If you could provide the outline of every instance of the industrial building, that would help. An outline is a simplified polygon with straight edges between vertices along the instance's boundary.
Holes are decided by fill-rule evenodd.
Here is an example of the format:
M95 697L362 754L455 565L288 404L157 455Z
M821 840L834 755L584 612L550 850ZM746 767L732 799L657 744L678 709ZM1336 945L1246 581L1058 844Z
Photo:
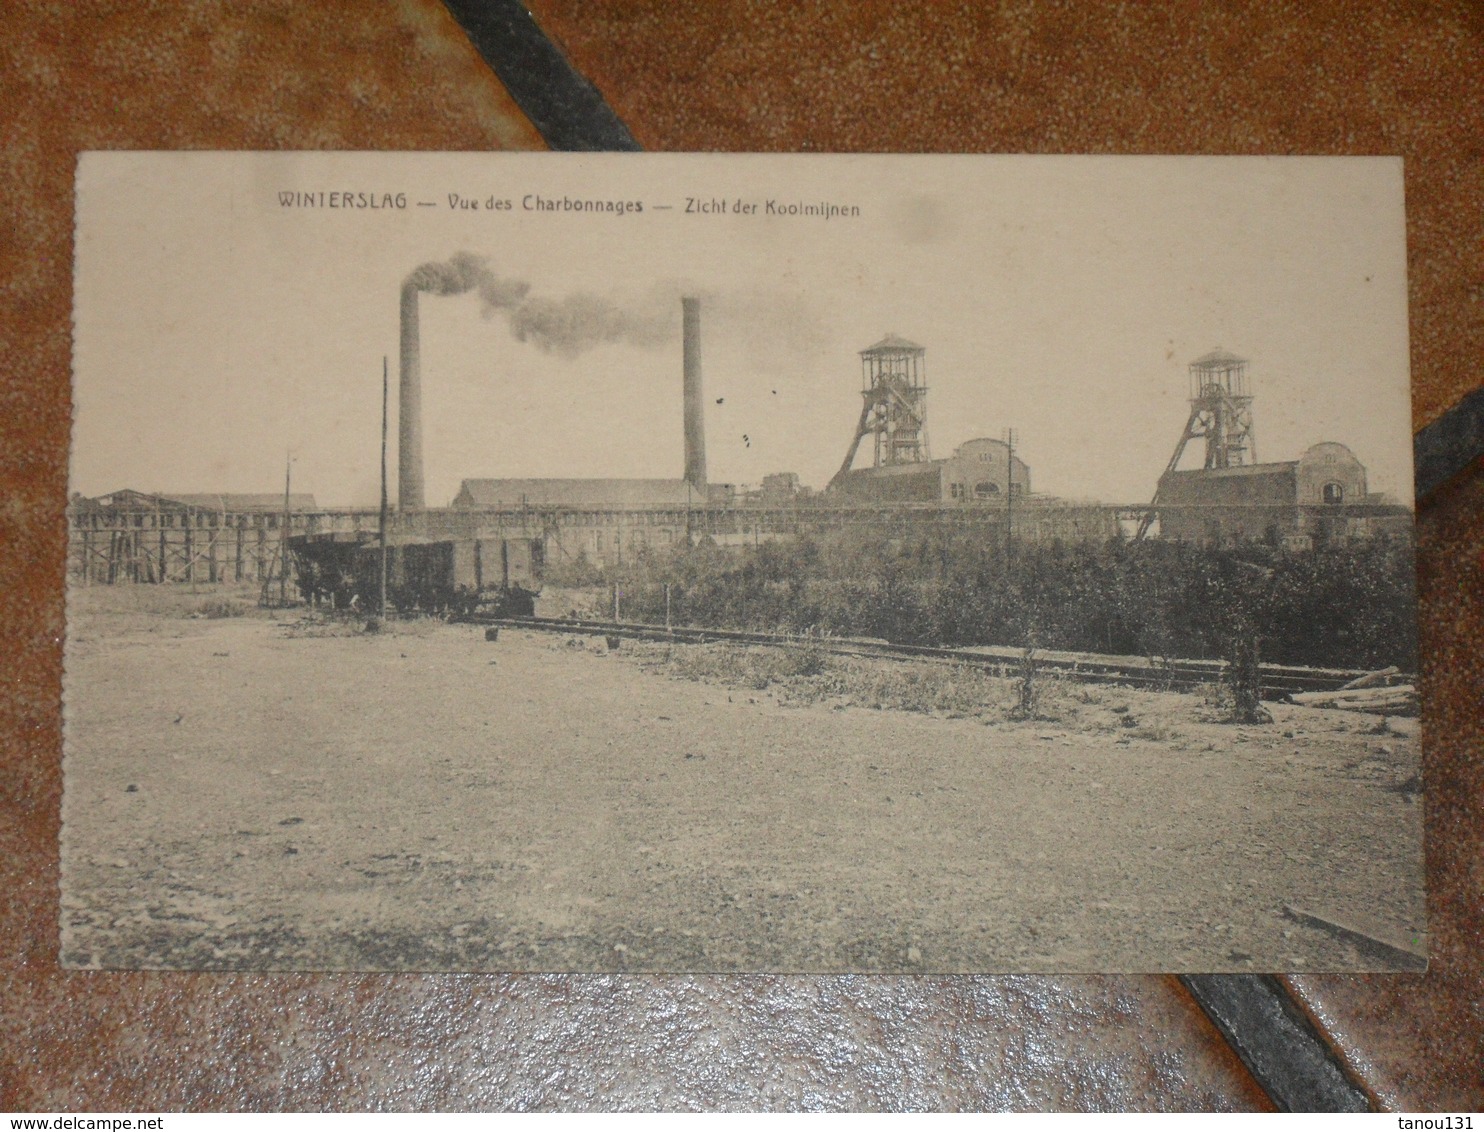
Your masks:
M1215 546L1256 540L1300 550L1333 540L1409 535L1411 527L1411 511L1394 501L1367 491L1366 469L1350 449L1337 442L1322 442L1311 446L1297 461L1256 463L1252 394L1247 380L1247 360L1218 348L1189 364L1191 410L1172 457L1160 479L1153 503L1138 527L1142 538L1156 521L1162 538ZM1203 467L1184 471L1178 467L1190 441L1204 441Z
M707 513L706 493L684 479L466 479L452 504L454 510L493 517L496 527L538 531L549 562L584 560L594 564L618 564L643 549L669 547L686 542L695 515Z
M871 502L908 502L971 506L1002 505L1013 495L1017 500L1031 496L1030 470L1005 441L981 437L961 444L950 458L850 470L836 479L833 490L846 497Z
M699 300L682 299L683 476L671 479L466 478L449 508L424 507L419 300L430 289L413 276L402 289L397 503L388 534L395 543L491 537L533 544L533 561L554 564L583 560L602 567L620 564L645 551L708 540L719 545L746 545L854 524L968 524L981 531L988 547L1010 537L1027 541L1104 539L1117 534L1117 509L1032 496L1030 470L1013 451L1013 440L975 439L960 445L949 459L932 461L927 444L924 348L892 334L862 351L864 407L845 464L825 492L812 492L791 472L774 473L751 493L707 481ZM283 536L283 496L158 496L119 492L99 500L76 500L69 510L73 532L71 573L93 581L254 581L273 577L281 561L282 538L299 534L374 539L380 516L369 509L321 510L305 494L292 497ZM855 470L850 465L865 438L870 437L872 466Z
M1157 513L1163 538L1214 545L1260 540L1298 550L1335 540L1402 534L1410 527L1410 511L1383 496L1367 493L1366 469L1346 446L1332 441L1312 445L1298 460L1168 472L1160 482Z
M446 509L424 506L419 301L423 294L457 293L457 286L421 278L439 265L427 265L411 275L402 288L397 506L387 531L393 545L492 538L523 545L532 564L619 565L646 551L709 540L720 545L752 544L859 524L907 531L912 525L971 527L989 548L1006 542L1101 541L1120 536L1121 522L1137 524L1137 535L1213 543L1261 539L1299 549L1324 540L1405 533L1412 519L1407 508L1368 493L1365 469L1345 445L1317 443L1295 461L1257 464L1246 360L1215 350L1190 364L1190 414L1151 504L1134 506L1075 502L1032 494L1031 470L1017 453L1015 431L963 441L948 458L932 459L927 428L926 349L893 333L861 351L861 409L844 460L824 491L811 492L792 471L769 475L755 492L707 481L699 300L682 299L683 476L671 479L470 478ZM89 582L260 581L281 570L289 534L328 536L358 544L377 537L380 515L371 509L321 510L310 496L163 494L121 491L91 501L75 497L69 507L71 575ZM1203 467L1184 471L1178 466L1192 440L1204 446ZM866 466L853 466L864 450Z
M706 496L685 479L531 479L509 478L505 479L465 479L452 503L453 508L497 511L533 508L565 507L590 510L674 509L705 505Z
M1029 468L1014 453L1012 432L1006 440L974 439L959 446L949 460L931 459L927 431L926 348L894 334L890 334L861 351L863 408L843 462L828 487L839 496L868 503L999 504L1031 494ZM871 464L858 469L853 466L865 438L871 437Z
M235 582L263 580L273 575L281 560L281 530L312 530L319 510L312 494L159 494L123 489L90 499L75 495L69 504L71 574L86 584L124 582Z
M823 501L862 508L886 508L938 522L951 518L981 525L989 544L1008 537L1027 542L1103 540L1118 535L1117 509L1032 495L1030 467L1015 453L1015 431L1006 429L1005 439L979 438L961 443L948 459L931 458L927 424L926 348L895 334L890 334L860 352L862 409L844 460L823 496ZM858 469L853 465L868 438L871 463Z
M616 564L647 548L665 547L705 538L722 545L744 544L852 523L881 523L887 512L898 521L941 522L948 512L983 526L988 544L1010 535L1029 541L1100 539L1116 536L1116 516L1107 508L1032 497L1029 467L1013 452L1013 441L982 438L962 443L947 460L931 460L926 431L925 348L893 334L861 351L863 407L845 462L824 493L810 493L790 471L767 476L758 490L740 495L733 486L706 482L699 302L683 299L682 385L686 474L680 479L466 479L453 502L454 510L483 513L506 530L518 522L542 525L549 563L582 557L595 564ZM868 436L871 467L850 467Z

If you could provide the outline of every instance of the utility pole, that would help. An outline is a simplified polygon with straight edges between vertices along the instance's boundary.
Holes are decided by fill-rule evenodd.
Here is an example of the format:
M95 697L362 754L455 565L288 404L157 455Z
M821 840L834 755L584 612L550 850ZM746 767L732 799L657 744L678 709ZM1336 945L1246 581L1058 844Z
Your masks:
M286 469L284 503L281 527L280 600L280 607L286 607L287 603L286 591L289 556L288 540L290 517L290 494L292 454L286 454Z
M383 406L381 438L379 536L380 546L379 600L379 618L385 623L387 608L388 550L387 543L388 511L388 485L387 466L389 377L388 372L388 359L384 354L383 363Z

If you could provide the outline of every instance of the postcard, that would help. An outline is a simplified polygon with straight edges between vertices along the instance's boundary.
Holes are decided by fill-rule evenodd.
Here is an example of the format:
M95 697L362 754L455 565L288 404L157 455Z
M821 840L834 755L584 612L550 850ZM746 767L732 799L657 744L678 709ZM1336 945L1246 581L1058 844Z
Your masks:
M60 953L68 968L233 970L930 973L1417 970L1426 967L1404 219L1401 161L1383 158L123 152L84 154L78 162Z

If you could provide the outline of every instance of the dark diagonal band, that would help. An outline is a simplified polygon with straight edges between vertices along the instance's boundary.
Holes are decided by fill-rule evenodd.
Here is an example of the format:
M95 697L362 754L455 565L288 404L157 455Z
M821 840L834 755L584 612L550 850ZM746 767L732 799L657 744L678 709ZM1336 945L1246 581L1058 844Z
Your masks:
M635 151L641 148L598 91L575 70L558 48L549 40L523 5L515 0L443 0L446 6L524 113L554 150L577 151Z
M1484 387L1467 395L1441 417L1419 431L1414 438L1414 455L1416 471L1416 496L1420 501L1484 456Z
M1281 983L1269 975L1184 975L1181 981L1280 1110L1291 1112L1371 1112L1370 1100L1341 1069L1327 1043L1298 1009Z

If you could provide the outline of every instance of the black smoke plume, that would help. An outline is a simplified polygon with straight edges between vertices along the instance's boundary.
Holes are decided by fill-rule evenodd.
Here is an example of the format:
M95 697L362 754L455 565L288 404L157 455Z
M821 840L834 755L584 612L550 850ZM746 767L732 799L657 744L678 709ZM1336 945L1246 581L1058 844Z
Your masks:
M445 263L425 263L411 272L403 285L416 291L439 295L455 295L477 290L487 311L513 308L523 300L530 289L530 284L517 280L502 280L491 271L485 259L467 252L458 252Z
M505 316L515 338L569 359L599 345L621 343L650 350L671 341L676 334L675 302L658 297L641 305L625 305L592 294L578 293L558 299L531 295L529 282L497 276L484 257L461 251L443 263L427 263L414 270L403 283L406 289L440 295L454 295L477 291L486 317Z

